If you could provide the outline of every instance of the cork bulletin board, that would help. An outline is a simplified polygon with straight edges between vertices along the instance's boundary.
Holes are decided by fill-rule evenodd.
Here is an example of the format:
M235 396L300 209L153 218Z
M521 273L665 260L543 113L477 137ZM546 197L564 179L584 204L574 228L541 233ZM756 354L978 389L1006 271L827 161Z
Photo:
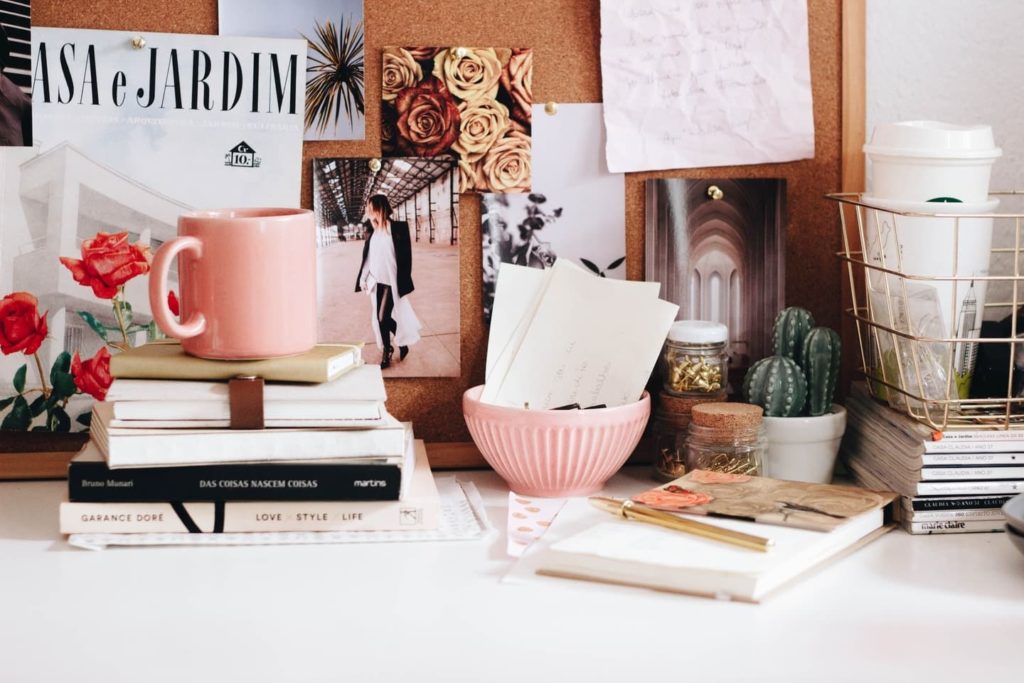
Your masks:
M316 141L304 143L302 206L311 207L311 159L318 157L379 156L380 50L389 45L532 46L535 60L534 102L600 102L601 96L599 57L599 0L364 0L366 41L366 139L362 141ZM626 212L627 274L630 279L641 279L644 271L644 180L659 177L781 177L787 179L788 228L786 262L786 303L808 307L823 326L840 327L840 268L834 255L840 246L837 210L823 195L839 189L841 168L841 0L809 1L810 49L816 137L814 159L793 163L629 174L626 179ZM479 198L464 194L460 203L461 275L462 376L458 378L396 379L388 381L389 409L399 419L414 421L417 435L431 444L431 460L435 466L452 467L482 465L462 420L461 397L464 390L483 381L487 331L481 316L481 266ZM43 26L121 30L144 36L146 31L217 34L217 0L92 0L85 2L34 0L33 24Z

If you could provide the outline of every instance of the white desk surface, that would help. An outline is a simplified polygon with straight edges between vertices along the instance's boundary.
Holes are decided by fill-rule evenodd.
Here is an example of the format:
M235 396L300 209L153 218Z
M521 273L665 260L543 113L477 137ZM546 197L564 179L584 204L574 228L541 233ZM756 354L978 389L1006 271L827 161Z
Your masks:
M62 482L0 483L0 682L45 681L104 682L291 681L564 681L687 680L874 681L1019 680L1024 666L1024 559L1001 534L912 537L896 530L758 606L564 580L535 585L499 584L511 561L505 554L506 487L492 472L462 473L481 488L492 524L500 531L481 541L443 544L374 544L283 547L125 548L95 552L70 548L58 533L57 506L66 485ZM649 485L645 470L633 469L616 476L609 490L635 491Z

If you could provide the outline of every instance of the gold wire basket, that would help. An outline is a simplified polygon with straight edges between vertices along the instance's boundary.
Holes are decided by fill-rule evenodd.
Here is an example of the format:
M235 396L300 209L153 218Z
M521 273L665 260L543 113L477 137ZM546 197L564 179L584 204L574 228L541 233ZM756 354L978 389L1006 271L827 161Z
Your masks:
M1024 392L1014 386L1024 380L1024 313L1018 310L1024 301L1024 248L1021 229L1024 216L1024 191L995 193L999 210L1019 212L963 213L963 209L976 210L978 206L936 203L934 213L901 210L906 204L849 193L827 195L839 205L844 249L837 254L849 277L850 305L845 312L854 322L862 372L871 394L936 431L968 429L1024 429ZM1000 333L982 337L982 321L991 321L988 326ZM982 208L996 210L992 202Z

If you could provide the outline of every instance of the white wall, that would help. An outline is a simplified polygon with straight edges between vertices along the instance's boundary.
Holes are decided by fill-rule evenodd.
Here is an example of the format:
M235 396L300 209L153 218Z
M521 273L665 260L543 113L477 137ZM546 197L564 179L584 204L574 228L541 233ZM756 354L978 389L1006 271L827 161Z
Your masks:
M993 168L992 189L1024 189L1024 3L1019 0L867 0L867 136L876 123L916 119L930 119L962 124L989 123L1004 154Z

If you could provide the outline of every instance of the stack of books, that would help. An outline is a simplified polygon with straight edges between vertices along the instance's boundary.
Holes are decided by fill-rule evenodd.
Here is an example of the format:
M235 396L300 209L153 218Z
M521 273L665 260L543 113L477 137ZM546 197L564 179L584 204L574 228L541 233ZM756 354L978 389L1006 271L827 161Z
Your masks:
M1024 491L1024 430L953 430L935 432L919 422L872 399L863 384L855 386L847 400L848 426L843 445L844 460L857 481L868 488L893 490L901 495L900 515L903 528L912 534L955 533L1003 531L1005 522L1000 508L1007 500Z
M262 361L228 362L199 359L185 355L178 344L160 342L115 355L111 368L114 379L105 401L93 405L90 441L70 463L68 500L61 504L62 533L194 533L423 530L437 528L440 501L422 443L414 440L411 426L398 421L386 412L386 393L379 366L362 364L360 346L322 345L301 356ZM262 378L262 404L240 406L238 392L232 397L229 381L240 376ZM236 428L255 419L262 428Z

